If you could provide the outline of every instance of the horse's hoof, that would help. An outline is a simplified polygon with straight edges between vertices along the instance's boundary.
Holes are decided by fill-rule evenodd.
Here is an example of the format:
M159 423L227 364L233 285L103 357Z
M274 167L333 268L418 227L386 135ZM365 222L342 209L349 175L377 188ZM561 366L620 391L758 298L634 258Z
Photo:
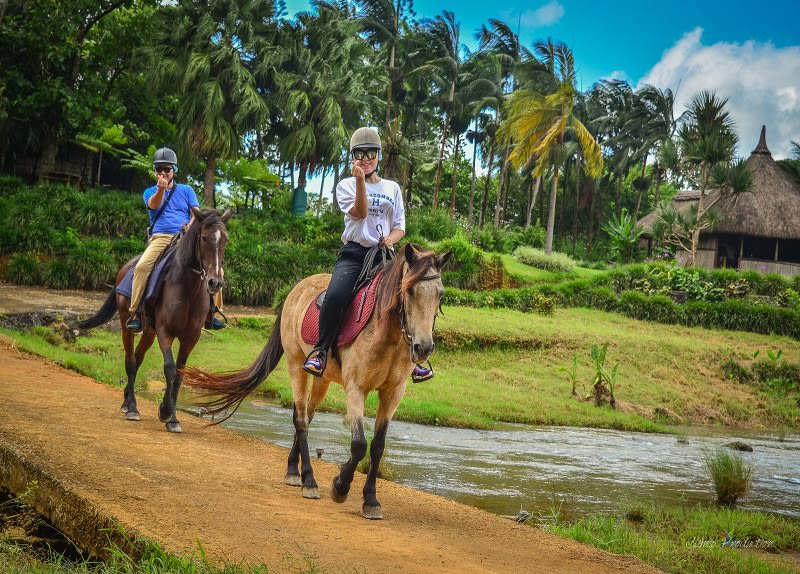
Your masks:
M182 429L180 423L176 422L170 422L166 424L166 428L168 432L177 433L182 433Z
M309 499L320 499L319 489L316 487L302 487L302 497Z
M168 412L164 412L162 407L160 405L159 410L159 421L162 422L166 423L172 418L173 414L173 413Z
M302 486L302 482L301 477L297 474L293 474L287 473L284 480L285 484L291 486L298 487Z
M120 408L120 412L124 414L127 414L129 409L128 409L127 405L123 404Z
M371 520L379 520L383 519L383 517L380 505L376 506L371 506L363 505L361 514L364 517Z
M330 495L332 500L337 503L344 503L347 499L348 493L341 494L336 488L334 484L330 491Z
M140 416L139 412L135 411L126 411L126 420L133 421L140 421Z

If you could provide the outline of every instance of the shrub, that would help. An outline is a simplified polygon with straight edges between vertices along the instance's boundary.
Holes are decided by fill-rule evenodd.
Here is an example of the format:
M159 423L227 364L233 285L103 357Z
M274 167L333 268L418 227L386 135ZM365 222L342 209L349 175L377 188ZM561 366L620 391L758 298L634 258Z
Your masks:
M14 255L9 261L5 277L9 281L21 285L39 285L41 272L38 257L34 254L28 253Z
M474 228L470 238L474 244L484 251L500 253L508 253L511 249L512 242L508 233L490 223L486 223L483 228Z
M520 262L543 270L563 272L570 272L574 271L576 265L574 260L565 254L554 252L548 255L542 250L522 246L514 250L513 256Z
M75 278L66 264L60 260L52 260L45 265L41 275L44 286L53 289L64 289L76 287Z
M733 506L739 498L745 496L750 490L752 478L752 465L743 461L741 455L718 449L712 452L707 452L704 457L704 461L707 473L713 482L717 498L717 502L722 505Z
M445 209L435 209L431 210L414 210L408 213L407 222L407 235L411 238L424 237L431 241L441 241L455 236L458 230L458 226L457 221L450 217L449 211Z
M109 284L113 286L118 267L111 253L110 241L97 239L86 239L67 257L67 263L73 274L75 284L82 288L92 290L104 290Z
M448 265L448 270L443 273L443 280L445 284L461 288L474 289L480 287L480 273L482 268L484 257L481 251L470 242L460 231L450 238L440 241L436 247L436 252L441 253L450 250L453 254Z

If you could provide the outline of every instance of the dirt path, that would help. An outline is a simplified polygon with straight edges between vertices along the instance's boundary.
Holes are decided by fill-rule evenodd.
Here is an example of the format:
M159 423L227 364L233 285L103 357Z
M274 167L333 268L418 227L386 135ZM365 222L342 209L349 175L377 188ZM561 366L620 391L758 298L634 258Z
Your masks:
M337 469L332 464L317 460L315 467L323 499L303 500L298 489L283 485L287 450L219 427L212 427L186 414L181 415L184 434L168 434L157 418L156 404L140 399L141 423L128 422L118 411L122 392L16 350L11 340L0 337L0 481L15 492L22 492L33 479L39 481L33 505L73 539L97 551L103 547L97 535L113 523L121 524L130 535L153 538L169 551L180 553L195 551L199 540L209 557L234 563L266 563L272 572L298 571L309 559L325 572L482 573L488 572L591 573L657 573L634 558L615 556L588 546L565 540L480 510L386 481L379 481L378 492L386 520L369 522L360 516L362 476L358 473L349 499L342 505L333 503L326 491ZM6 305L14 293L24 302L31 294L0 285L0 298ZM47 300L61 306L58 296L45 290L37 301Z

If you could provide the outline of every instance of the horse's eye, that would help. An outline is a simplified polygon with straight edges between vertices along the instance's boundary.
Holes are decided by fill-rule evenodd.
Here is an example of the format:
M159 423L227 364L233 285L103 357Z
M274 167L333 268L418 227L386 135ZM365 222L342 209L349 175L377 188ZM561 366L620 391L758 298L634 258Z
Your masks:
M414 289L412 286L408 291L408 295L413 297L414 295Z

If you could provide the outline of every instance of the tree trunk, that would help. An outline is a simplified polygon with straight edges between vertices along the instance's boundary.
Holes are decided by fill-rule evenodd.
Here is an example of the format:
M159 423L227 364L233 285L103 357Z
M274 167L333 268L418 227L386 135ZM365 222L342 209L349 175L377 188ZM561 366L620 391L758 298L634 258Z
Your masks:
M552 251L554 231L556 207L557 191L559 177L558 168L555 166L553 176L553 182L550 197L548 213L548 218L546 234L545 251L545 255L550 255Z
M323 168L321 177L321 181L320 185L316 213L317 218L321 215L323 200L323 195L324 185L325 181L326 169Z
M504 157L501 170L496 200L494 219L495 228L500 226L501 216L500 214L501 210L503 190L506 184L505 178L509 161L507 160L510 153L510 146L506 146L504 153Z
M576 158L575 181L575 205L573 227L573 247L576 247L577 243L578 230L579 224L580 191L581 160L581 155L580 148L578 148Z
M460 156L460 134L456 133L455 136L454 155L453 168L451 192L450 205L450 214L454 219L456 210L456 199L457 183L458 167Z
M433 209L438 209L439 193L442 171L443 157L447 134L448 120L448 113L445 113L443 131L437 164L437 168L434 191L433 194Z
M468 210L468 226L471 231L473 225L474 205L474 201L476 178L476 168L477 146L478 148L477 142L473 141L473 147L472 170L470 188L470 192Z
M494 137L490 143L489 158L489 162L488 169L486 173L486 178L482 200L479 222L479 228L482 229L485 223L488 199L488 195L491 181L491 174L493 169L494 151Z
M34 180L38 183L44 183L46 179L54 170L58 146L57 129L55 122L49 124L44 128L43 135L42 146L34 175Z
M525 227L527 228L531 227L532 223L532 215L533 211L538 195L542 179L540 175L537 177L532 179L531 186L531 192L529 196L529 202L526 217L526 222Z
M216 157L215 153L211 152L206 159L206 166L204 174L203 195L205 207L216 208L215 195L215 179Z

